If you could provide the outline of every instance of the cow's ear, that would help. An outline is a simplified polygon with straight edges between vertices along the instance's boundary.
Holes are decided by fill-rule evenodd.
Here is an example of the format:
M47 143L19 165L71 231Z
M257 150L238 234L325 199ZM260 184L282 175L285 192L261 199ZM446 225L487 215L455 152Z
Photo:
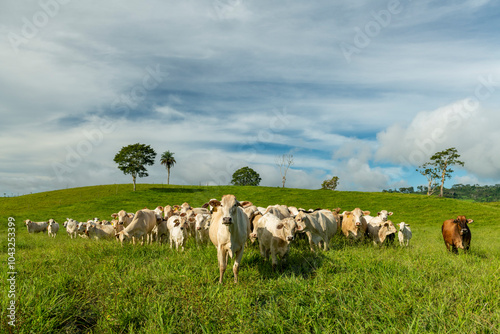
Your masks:
M179 226L180 224L180 222L178 221L173 225L175 226Z
M390 216L393 215L393 212L388 212L389 217Z
M278 224L276 228L279 230L279 229L283 229L284 225L285 224L279 223L281 224Z
M207 208L209 205L208 201L207 203L203 204L202 207L203 208Z
M335 213L338 214L339 214L341 210L341 208L337 208L331 211Z
M212 200L209 202L209 206L210 205L215 208L216 207L221 206L221 202L217 200L213 199L215 200Z
M246 201L244 201L240 203L240 206L245 207L247 207L253 205L252 202Z
M134 214L133 213L129 213L126 215L130 218L133 218L134 216Z
M456 219L455 220L454 218L453 223L458 224L459 221Z
M370 211L363 211L363 215L370 215Z
M467 221L467 225L468 224L475 222L471 219L468 219Z
M186 213L182 213L181 212L180 217L182 217L186 216Z

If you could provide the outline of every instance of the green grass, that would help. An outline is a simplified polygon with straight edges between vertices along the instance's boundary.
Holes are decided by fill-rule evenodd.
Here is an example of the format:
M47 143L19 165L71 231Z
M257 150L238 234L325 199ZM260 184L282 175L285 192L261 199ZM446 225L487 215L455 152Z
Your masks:
M500 215L500 205L477 203L412 195L250 187L183 187L140 184L134 194L131 184L78 188L0 199L0 235L3 254L7 256L7 219L14 216L17 226L16 257L17 333L23 333L266 333L378 333L500 333L500 233L495 229ZM133 212L144 207L154 208L158 205L189 203L195 206L229 193L260 206L280 203L306 208L341 208L346 211L357 207L374 212L384 209L394 212L393 222L410 222L413 234L410 248L404 249L397 246L375 247L370 244L352 244L336 235L328 252L311 253L302 238L292 245L288 264L273 273L270 264L262 259L255 245L245 249L238 284L232 283L232 272L228 266L223 285L219 285L216 250L212 245L198 248L191 239L184 253L173 251L167 246L121 246L113 241L70 240L63 228L55 240L41 234L29 235L23 223L24 219L45 220L52 217L62 224L67 216L81 221L95 217L106 218L121 209ZM454 255L447 253L440 232L441 223L460 214L474 219L470 254ZM15 332L7 323L7 282L4 278L0 284L2 290L1 333ZM5 278L8 270L5 261L1 269Z

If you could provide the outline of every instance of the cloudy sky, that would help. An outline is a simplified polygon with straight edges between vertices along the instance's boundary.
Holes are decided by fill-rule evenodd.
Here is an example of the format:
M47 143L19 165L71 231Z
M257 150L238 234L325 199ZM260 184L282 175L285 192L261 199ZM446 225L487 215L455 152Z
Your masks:
M177 163L172 170L171 184L228 184L234 170L249 165L262 175L261 185L279 186L282 178L275 162L277 155L293 154L294 163L287 176L287 187L318 189L322 181L335 175L340 177L339 190L379 191L383 189L423 185L427 180L414 170L434 153L455 146L465 163L446 184L500 184L500 10L498 3L486 0L422 1L400 0L303 1L235 0L134 1L4 0L0 9L0 196L98 184L130 183L132 178L119 171L112 158L124 146L138 142L151 145L159 155L166 150L174 151ZM157 162L139 183L166 183L166 169Z

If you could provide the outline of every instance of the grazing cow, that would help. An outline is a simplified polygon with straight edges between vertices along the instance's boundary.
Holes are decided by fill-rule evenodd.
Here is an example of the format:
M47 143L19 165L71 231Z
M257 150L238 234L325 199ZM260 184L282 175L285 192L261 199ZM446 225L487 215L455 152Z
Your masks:
M79 222L70 218L67 218L67 219L63 225L66 229L67 232L71 239L76 238L78 233L78 226Z
M210 204L214 209L212 220L209 231L209 237L217 249L219 269L220 272L219 283L223 283L223 276L227 266L228 256L234 259L233 271L234 275L234 282L237 283L239 267L243 254L246 241L250 233L250 227L249 220L241 207L241 205L234 195L224 195L220 201L211 199Z
M48 223L46 222L32 222L31 220L27 219L25 222L27 229L29 233L33 233L46 232L48 227Z
M373 217L369 215L365 215L363 216L365 219L367 223L373 222L374 223L378 223L387 221L389 216L393 215L393 212L389 212L386 210L380 210L382 211L378 212L376 217Z
M103 225L92 223L87 223L86 232L85 232L87 236L91 239L97 239L95 240L104 239L112 239L114 238L116 233L115 228L111 225Z
M338 223L337 218L330 210L320 210L309 213L302 211L294 218L296 222L299 230L305 233L308 237L311 251L314 252L314 245L319 246L320 242L324 243L322 248L326 251L329 247L329 241L337 233Z
M171 229L170 230L170 248L172 248L172 244L175 243L175 246L177 251L179 250L179 246L181 246L182 251L184 251L184 247L188 236L187 225L187 220L183 219L179 219L181 220L176 220Z
M134 214L130 213L128 213L124 210L122 210L117 213L114 213L110 216L116 219L118 219L118 224L122 225L125 227L127 227L132 221L134 217Z
M121 231L115 234L116 238L121 242L122 246L124 242L128 242L132 239L134 245L136 239L141 239L141 245L145 244L144 243L144 238L150 240L150 234L156 225L159 221L155 212L147 209L143 209L136 212L133 219L131 223Z
M286 259L289 251L289 243L294 240L295 232L300 229L293 218L289 217L282 220L270 213L264 215L260 221L262 225L257 230L257 236L259 240L260 254L267 260L271 254L273 271L275 270L277 263L277 255L280 256L282 264L286 263Z
M47 231L48 229L48 236L55 238L58 232L59 228L59 224L53 219L49 219L48 224Z
M395 234L397 231L392 222L389 220L377 222L378 217L374 217L371 221L367 223L367 234L372 240L375 245L379 245L383 244L386 239L391 235Z
M410 225L404 222L401 222L399 225L399 230L398 235L400 246L409 246L409 242L412 237L412 233L410 227Z
M465 253L470 247L471 236L471 232L468 225L474 221L472 219L468 219L464 216L458 216L457 219L450 219L443 222L442 229L442 233L445 244L449 252L451 250L453 253L458 254L458 248L463 249Z
M364 238L367 228L367 223L363 216L371 213L368 211L363 211L359 208L355 208L354 210L350 211L344 211L342 214L342 223L341 225L342 229L342 233L349 239L358 240Z
M197 214L195 218L196 222L195 226L196 230L196 241L202 244L208 242L209 238L209 230L211 218L211 214Z

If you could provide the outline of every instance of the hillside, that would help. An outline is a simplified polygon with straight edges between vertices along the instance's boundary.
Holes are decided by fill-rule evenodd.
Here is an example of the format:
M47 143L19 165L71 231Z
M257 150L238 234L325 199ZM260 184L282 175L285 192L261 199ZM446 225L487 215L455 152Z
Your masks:
M18 333L157 333L162 332L185 333L326 332L331 333L384 332L393 333L500 332L500 302L497 293L500 289L500 234L495 228L500 217L500 206L496 203L485 204L407 194L345 192L257 187L187 187L138 184L137 192L129 184L76 188L0 199L0 218L4 223L10 216L16 219L16 313ZM369 243L351 243L336 235L329 251L310 252L305 241L300 238L292 243L288 262L273 273L269 262L264 261L255 245L246 248L240 271L240 282L235 286L229 266L223 284L219 286L216 250L212 245L197 247L191 239L183 253L171 250L168 245L120 246L114 241L70 240L63 229L54 240L43 234L29 235L23 223L24 219L45 220L51 217L62 223L66 217L83 220L99 217L104 219L121 209L133 212L141 208L186 202L196 206L229 193L260 206L280 203L306 208L323 208L349 210L357 207L374 212L384 209L394 212L393 221L410 223L414 235L409 248L394 246L376 247ZM472 241L470 254L451 255L445 249L440 232L442 221L460 214L472 219ZM7 323L7 294L3 294L1 333L13 330ZM2 240L7 240L5 223L0 231ZM2 274L6 277L9 268L2 266Z

